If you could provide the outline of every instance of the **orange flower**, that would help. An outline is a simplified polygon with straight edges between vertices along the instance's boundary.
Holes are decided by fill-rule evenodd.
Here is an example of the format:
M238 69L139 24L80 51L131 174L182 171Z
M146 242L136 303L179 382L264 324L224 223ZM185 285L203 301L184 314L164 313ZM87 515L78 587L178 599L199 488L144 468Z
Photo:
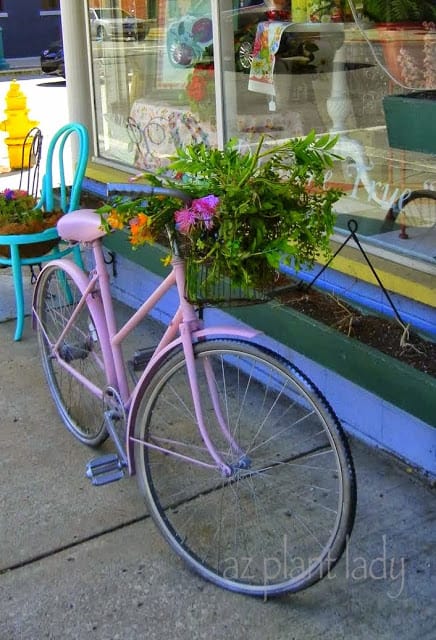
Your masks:
M124 225L122 220L120 216L117 211L113 209L108 216L106 220L110 227L114 229L123 229Z
M147 242L152 243L154 239L150 231L151 220L150 217L143 213L139 213L134 219L129 222L130 228L130 235L129 239L130 243L134 246L139 246Z

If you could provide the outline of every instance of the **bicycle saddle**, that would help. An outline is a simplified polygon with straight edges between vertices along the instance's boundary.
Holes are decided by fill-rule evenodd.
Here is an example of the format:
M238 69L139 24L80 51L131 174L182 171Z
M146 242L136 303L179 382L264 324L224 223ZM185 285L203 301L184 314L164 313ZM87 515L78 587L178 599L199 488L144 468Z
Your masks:
M57 224L57 230L60 237L65 240L80 242L90 242L106 235L106 231L101 228L101 220L99 215L92 209L81 209L70 213L61 217Z

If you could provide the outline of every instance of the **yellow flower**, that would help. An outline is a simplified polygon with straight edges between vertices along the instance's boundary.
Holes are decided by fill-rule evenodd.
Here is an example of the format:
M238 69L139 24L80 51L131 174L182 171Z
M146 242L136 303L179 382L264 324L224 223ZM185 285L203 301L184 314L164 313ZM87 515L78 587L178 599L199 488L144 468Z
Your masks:
M172 256L169 254L162 258L162 262L164 266L168 266L170 265L172 260Z
M114 209L113 209L108 216L106 220L110 227L114 229L123 229L124 225L124 224L118 212Z

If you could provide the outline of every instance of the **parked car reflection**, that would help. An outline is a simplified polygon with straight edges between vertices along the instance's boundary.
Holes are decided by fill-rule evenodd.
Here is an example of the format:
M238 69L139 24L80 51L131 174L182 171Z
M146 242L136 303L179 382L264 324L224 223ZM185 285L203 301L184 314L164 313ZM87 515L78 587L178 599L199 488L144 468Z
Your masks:
M91 37L101 40L122 39L127 39L144 40L149 30L150 26L149 21L132 16L130 13L119 8L89 8L89 15Z
M61 41L55 41L42 51L40 57L40 61L41 71L45 74L59 76L65 78L65 69L63 45Z

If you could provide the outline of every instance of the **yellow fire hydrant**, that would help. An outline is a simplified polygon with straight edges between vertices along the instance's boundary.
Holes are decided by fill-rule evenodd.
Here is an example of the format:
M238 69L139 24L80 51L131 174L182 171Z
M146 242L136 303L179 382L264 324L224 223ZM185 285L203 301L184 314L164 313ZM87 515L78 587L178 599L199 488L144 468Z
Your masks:
M30 137L26 143L26 147L23 154L23 145L28 132L40 123L28 118L27 98L21 90L18 82L13 79L6 97L6 106L5 113L7 117L4 121L0 122L0 130L5 131L10 135L5 140L8 150L10 169L28 168L29 164L29 154L32 142Z

